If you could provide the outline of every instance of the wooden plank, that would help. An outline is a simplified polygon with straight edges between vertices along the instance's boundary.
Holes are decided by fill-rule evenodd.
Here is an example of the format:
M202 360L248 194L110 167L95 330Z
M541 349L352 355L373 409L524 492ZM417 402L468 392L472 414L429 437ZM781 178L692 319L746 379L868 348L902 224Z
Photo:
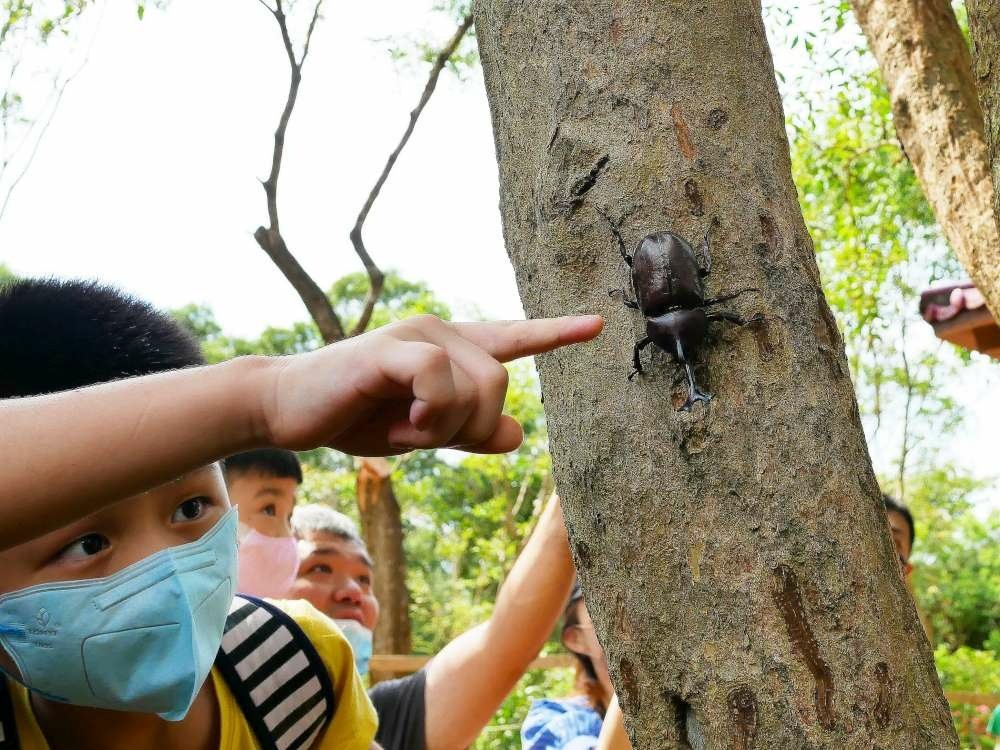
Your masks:
M966 704L976 706L983 705L987 706L991 709L1000 704L1000 695L996 694L980 694L969 692L946 692L945 695L950 704Z

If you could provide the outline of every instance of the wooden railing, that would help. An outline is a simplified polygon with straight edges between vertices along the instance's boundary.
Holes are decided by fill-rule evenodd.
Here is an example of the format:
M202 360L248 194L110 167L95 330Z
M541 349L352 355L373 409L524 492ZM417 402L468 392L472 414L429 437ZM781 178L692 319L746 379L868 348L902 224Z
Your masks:
M410 673L418 671L430 661L431 656L407 654L408 655L375 655L371 657L370 670L400 673ZM969 692L946 692L945 696L951 704L966 704L975 706L986 705L991 709L1000 704L1000 694L981 694ZM572 667L575 660L573 656L568 654L554 654L540 657L531 662L528 669L548 669Z

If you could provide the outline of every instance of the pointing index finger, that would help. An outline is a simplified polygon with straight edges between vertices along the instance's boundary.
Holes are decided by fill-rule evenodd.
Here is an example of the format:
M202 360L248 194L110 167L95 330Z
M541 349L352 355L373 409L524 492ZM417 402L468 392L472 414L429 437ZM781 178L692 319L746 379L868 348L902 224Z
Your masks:
M461 336L483 349L500 362L506 362L520 358L550 351L563 346L588 341L596 337L603 328L604 320L598 315L570 316L519 321L451 323Z

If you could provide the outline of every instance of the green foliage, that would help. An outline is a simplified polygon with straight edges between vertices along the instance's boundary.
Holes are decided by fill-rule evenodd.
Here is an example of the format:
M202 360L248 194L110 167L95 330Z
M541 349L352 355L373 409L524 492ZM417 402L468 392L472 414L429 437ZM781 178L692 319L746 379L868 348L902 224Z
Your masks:
M15 280L18 277L4 264L0 263L0 285L4 284L3 283Z
M980 694L1000 694L1000 659L993 651L979 651L965 647L951 650L943 644L935 652L935 660L939 676L944 690L950 692L966 692ZM965 703L960 703L952 705L952 713L961 741L963 750L991 750L996 747L996 740L987 736L986 727L990 714L989 706Z
M876 71L864 70L838 76L840 83L825 103L798 107L789 122L793 171L805 220L813 238L827 299L841 327L868 436L882 458L880 469L888 481L885 488L906 501L908 473L926 470L941 458L930 448L961 423L962 409L943 387L968 360L931 339L916 309L920 291L936 281L961 274L960 267L944 241L911 166L895 138L888 95Z
M412 34L396 37L386 37L374 40L385 44L390 57L398 67L410 71L423 65L430 65L436 60L451 33L447 36L435 35L433 39L424 34ZM461 79L479 65L478 47L475 42L475 28L471 27L455 52L449 59L446 68ZM456 28L471 12L471 0L441 0L432 7L433 13L443 19L449 20Z

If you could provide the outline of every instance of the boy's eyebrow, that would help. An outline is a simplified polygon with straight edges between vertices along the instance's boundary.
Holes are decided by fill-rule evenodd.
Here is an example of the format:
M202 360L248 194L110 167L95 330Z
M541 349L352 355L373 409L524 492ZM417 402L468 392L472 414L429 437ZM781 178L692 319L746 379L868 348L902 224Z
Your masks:
M254 498L264 496L271 495L280 497L282 494L280 490L274 487L264 487L256 492Z

